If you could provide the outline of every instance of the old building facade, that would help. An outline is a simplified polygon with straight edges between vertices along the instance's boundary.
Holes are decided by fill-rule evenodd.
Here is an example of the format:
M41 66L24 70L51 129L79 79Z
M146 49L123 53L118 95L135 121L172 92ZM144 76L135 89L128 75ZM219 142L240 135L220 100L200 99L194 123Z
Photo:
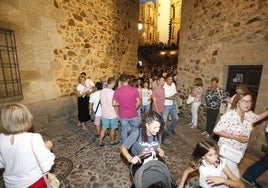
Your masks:
M139 25L140 23L142 27L139 30L139 45L141 45L157 43L159 38L157 30L157 17L156 4L151 1L146 2L140 3L139 10Z
M210 80L214 75L220 79L219 86L226 89L228 77L228 71L230 67L235 65L240 66L261 66L262 68L255 109L255 112L259 113L265 110L268 106L268 89L267 85L268 79L268 63L267 59L268 49L268 29L267 25L268 19L267 15L268 9L268 2L260 0L252 0L246 1L242 0L234 1L225 1L213 0L209 1L195 0L186 0L182 2L182 16L179 48L178 77L178 88L181 92L181 96L186 97L189 93L189 89L192 85L195 77L201 77L204 82L204 90L210 85ZM251 137L250 148L259 151L262 143L264 143L264 123L255 128ZM205 116L204 115L200 126L204 128ZM190 109L185 106L185 111Z
M83 71L94 81L98 81L103 76L117 76L124 71L130 74L136 74L137 52L138 41L137 36L138 12L139 4L138 0L122 0L118 1L108 0L104 1L94 0L84 1L52 0L4 0L0 2L0 28L4 28L9 30L13 30L15 34L23 97L22 99L9 101L9 97L1 98L1 105L11 102L21 102L27 104L33 113L35 129L38 129L65 121L72 117L76 112L76 98L72 94L77 82L78 75Z
M18 100L1 100L1 105L12 102L21 102L27 105L34 114L34 129L40 129L60 123L74 117L76 113L76 98L72 95L79 73L84 71L95 81L104 76L117 76L124 71L131 74L136 73L138 38L139 0L97 0L79 1L57 0L1 0L0 5L0 27L15 31L19 66L23 97ZM227 78L229 67L233 65L262 65L262 70L255 110L258 113L265 110L268 106L267 84L268 80L268 65L267 61L268 47L268 31L267 22L268 2L261 0L250 0L226 1L212 0L208 1L200 0L183 0L180 28L179 59L177 72L178 76L178 88L182 97L186 97L195 77L201 77L204 81L204 88L208 87L212 75L220 78L220 87L226 88ZM264 141L263 124L255 129L249 146L258 150ZM205 116L201 116L200 126L204 126ZM185 105L182 111L190 110Z

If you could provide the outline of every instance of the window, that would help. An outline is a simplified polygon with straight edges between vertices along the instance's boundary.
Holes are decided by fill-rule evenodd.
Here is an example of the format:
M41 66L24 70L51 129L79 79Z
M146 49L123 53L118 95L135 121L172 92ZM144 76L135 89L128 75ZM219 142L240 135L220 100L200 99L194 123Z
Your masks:
M17 56L15 38L14 31L0 28L0 101L7 101L17 99L21 99L22 97L21 81L19 72L19 68Z

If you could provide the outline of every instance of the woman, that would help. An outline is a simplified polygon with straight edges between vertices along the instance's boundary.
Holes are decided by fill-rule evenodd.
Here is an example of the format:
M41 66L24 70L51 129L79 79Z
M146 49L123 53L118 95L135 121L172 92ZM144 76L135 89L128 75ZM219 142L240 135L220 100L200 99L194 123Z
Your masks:
M191 105L192 121L188 124L191 125L191 128L197 128L198 118L198 110L201 103L201 99L203 91L203 83L201 78L195 78L194 83L193 89L191 93L191 94L194 98L194 100Z
M90 92L88 88L86 86L85 81L86 83L86 78L84 75L80 75L78 78L78 81L79 83L76 88L76 94L78 101L78 125L76 126L83 126L81 127L85 130L87 130L86 125L85 127L85 122L86 122L90 119L89 112L89 99L88 94L90 94Z
M255 122L259 121L268 116L268 110L260 114L256 114L253 112L251 110L253 103L253 96L250 92L241 93L237 94L233 101L232 105L230 110L223 115L217 124L213 132L219 136L220 136L218 143L220 149L224 144L236 150L240 151L244 155L245 151L246 151L250 135ZM238 163L231 161L230 159L226 159L226 162L234 174L239 177Z
M149 83L148 81L144 81L143 86L143 88L141 90L142 106L142 114L144 114L148 112L149 112L151 104L151 101L152 91L149 87Z
M17 103L15 104L11 104L3 107L1 113L1 119L2 123L0 128L2 132L0 135L0 167L5 169L3 176L6 188L20 188L24 187L37 188L47 188L42 172L48 172L51 168L54 163L55 155L50 151L53 145L51 141L44 142L40 134L36 133L31 133L27 131L32 127L32 115L25 105ZM38 165L37 158L39 162Z
M149 152L154 151L158 152L158 153L160 157L164 157L164 151L160 148L161 142L161 138L160 131L161 133L164 127L164 122L160 115L158 113L154 112L149 112L143 116L141 123L138 129L133 130L131 133L123 143L120 147L120 150L122 154L128 161L130 163L134 164L141 163L141 158L140 160L139 156ZM131 150L131 153L128 151Z
M239 93L247 92L248 91L248 87L244 84L240 84L236 86L236 93L231 97L232 98L228 97L224 100L229 103L227 103L226 111L226 113L229 109L230 111L231 105L236 95Z
M210 137L215 126L219 112L221 101L222 103L227 96L229 94L223 90L224 89L218 88L218 84L219 80L217 77L213 77L211 80L211 86L206 90L206 94L204 108L205 106L207 114L206 127L206 131L201 134L205 135L206 137Z

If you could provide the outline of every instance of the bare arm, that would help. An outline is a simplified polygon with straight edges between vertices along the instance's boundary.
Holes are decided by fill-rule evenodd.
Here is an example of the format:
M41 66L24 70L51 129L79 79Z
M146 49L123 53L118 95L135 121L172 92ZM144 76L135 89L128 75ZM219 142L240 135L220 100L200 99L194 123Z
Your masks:
M136 98L136 109L138 109L140 107L141 103L141 99L140 98Z
M197 170L198 169L195 169L189 166L190 167L188 167L185 169L181 178L181 180L179 184L179 188L183 188L187 179L188 175L193 172Z
M93 107L93 103L89 103L89 112L91 113Z
M118 106L120 104L115 100L112 101L113 106Z
M153 99L153 103L155 110L158 114L160 114L156 103L157 99L155 98L151 98Z
M245 188L245 186L239 178L234 175L228 167L226 164L223 169L224 172L228 178L223 177L219 176L207 176L207 183L211 185L212 186L220 184L223 184L230 187L239 188Z
M259 116L259 121L263 119L268 116L268 110L266 111L265 111L261 113L257 116Z
M227 138L230 139L236 140L242 143L244 143L248 142L249 138L248 136L240 135L236 135L227 133L223 131L217 131L219 132L214 132L215 134L221 137Z
M139 162L140 163L141 161L139 157L138 156L134 156L130 155L130 154L127 149L124 145L121 145L120 148L120 150L123 156L127 159L129 163L131 163L135 164Z

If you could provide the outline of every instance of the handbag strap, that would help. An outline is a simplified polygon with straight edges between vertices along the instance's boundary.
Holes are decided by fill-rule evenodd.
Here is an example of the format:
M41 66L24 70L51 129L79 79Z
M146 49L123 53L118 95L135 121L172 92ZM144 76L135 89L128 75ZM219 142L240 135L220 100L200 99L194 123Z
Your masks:
M47 175L46 177L46 172L45 174L42 168L36 155L34 151L33 144L33 140L34 132L31 137L31 148L35 158L40 169L42 173L44 179L47 186L48 187L49 187L48 184L49 186Z
M100 99L99 101L95 112L97 113L98 108L100 104Z

